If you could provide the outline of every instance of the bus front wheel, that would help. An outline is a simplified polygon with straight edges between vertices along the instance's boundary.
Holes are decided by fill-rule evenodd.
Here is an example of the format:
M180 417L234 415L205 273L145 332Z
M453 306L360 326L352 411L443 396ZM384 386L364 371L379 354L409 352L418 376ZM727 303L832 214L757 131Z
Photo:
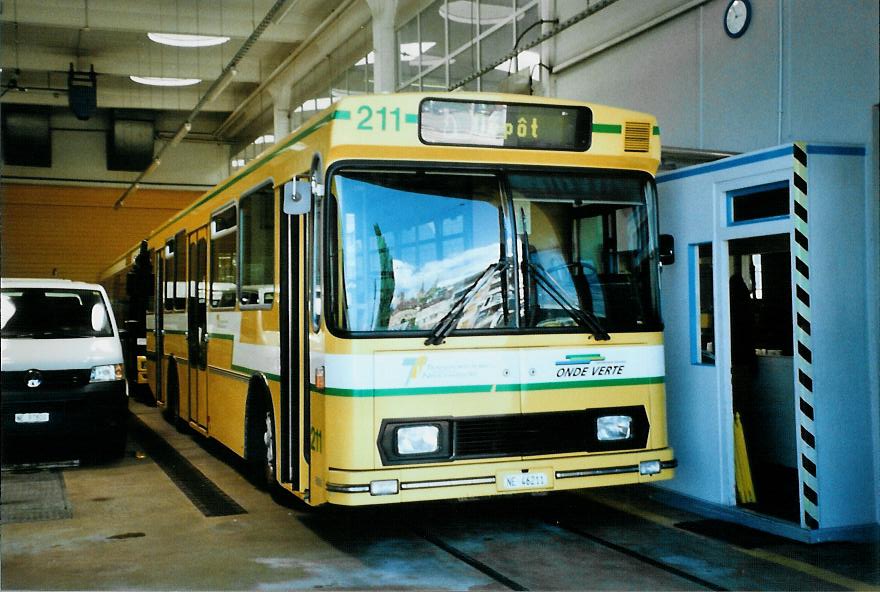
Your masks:
M251 474L255 483L262 489L271 491L276 484L277 449L276 444L274 418L272 410L271 400L267 394L256 395L255 403L248 412L247 456Z

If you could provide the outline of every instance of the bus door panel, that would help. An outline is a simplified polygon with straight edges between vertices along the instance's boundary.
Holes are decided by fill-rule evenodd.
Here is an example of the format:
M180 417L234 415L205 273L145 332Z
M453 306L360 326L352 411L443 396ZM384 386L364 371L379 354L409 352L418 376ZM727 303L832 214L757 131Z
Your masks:
M153 330L155 347L154 372L155 383L153 383L154 393L157 403L165 403L163 362L164 358L164 322L165 300L164 294L165 274L163 251L160 247L155 254L155 266L154 264L156 282L155 287L155 320Z
M207 349L208 345L207 322L207 228L205 227L190 234L188 239L189 263L187 321L187 335L189 395L189 420L204 428L208 427L207 383Z
M281 341L281 408L280 413L281 431L279 461L280 481L290 483L295 491L306 491L309 481L309 436L308 365L308 343L307 336L310 326L306 303L306 250L304 246L305 215L291 216L280 212L280 300L279 304Z

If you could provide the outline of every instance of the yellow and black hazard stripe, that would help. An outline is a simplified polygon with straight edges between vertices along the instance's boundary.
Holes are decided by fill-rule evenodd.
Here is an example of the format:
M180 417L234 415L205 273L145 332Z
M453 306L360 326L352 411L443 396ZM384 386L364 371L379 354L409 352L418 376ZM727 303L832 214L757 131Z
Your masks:
M796 142L793 147L794 242L796 309L796 336L797 350L795 358L798 379L796 385L799 402L800 462L799 467L801 506L802 510L801 525L811 529L819 529L819 510L814 396L813 387L813 363L809 247L808 157L806 144Z

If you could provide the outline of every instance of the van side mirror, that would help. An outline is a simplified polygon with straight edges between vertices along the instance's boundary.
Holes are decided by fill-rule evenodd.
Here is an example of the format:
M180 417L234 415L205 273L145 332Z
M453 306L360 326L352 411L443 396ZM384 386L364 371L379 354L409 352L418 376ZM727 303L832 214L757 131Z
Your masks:
M661 265L671 265L675 263L674 242L674 237L669 234L661 234L659 237L659 258Z
M282 192L283 202L282 208L284 213L288 215L299 215L309 213L312 201L311 183L307 180L292 180L284 183Z

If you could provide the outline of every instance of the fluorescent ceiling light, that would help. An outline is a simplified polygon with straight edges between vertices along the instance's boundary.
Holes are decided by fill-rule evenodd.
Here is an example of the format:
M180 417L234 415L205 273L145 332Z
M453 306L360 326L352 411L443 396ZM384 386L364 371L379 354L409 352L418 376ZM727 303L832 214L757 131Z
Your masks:
M451 0L446 6L439 8L438 11L441 17L450 21L465 24L471 24L477 22L477 10L476 3L472 0ZM511 11L509 7L493 5L484 3L479 6L479 25L494 25L510 19Z
M201 82L201 79L195 78L179 78L157 77L144 77L131 75L130 79L135 82L146 85L155 86L176 87L193 85Z
M218 45L228 42L230 38L225 36L211 36L184 34L161 33L149 32L148 37L153 41L161 44L179 47L202 47Z

